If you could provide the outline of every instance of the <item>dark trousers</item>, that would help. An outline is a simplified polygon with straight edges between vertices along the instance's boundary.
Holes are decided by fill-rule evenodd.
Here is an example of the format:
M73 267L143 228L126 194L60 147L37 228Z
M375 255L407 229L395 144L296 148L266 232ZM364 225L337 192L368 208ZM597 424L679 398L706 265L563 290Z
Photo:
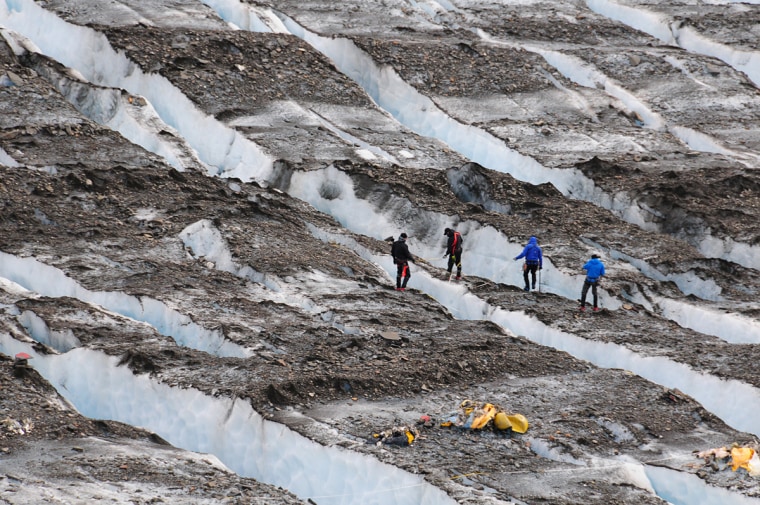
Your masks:
M457 268L457 277L461 277L462 270L462 266L461 259L462 255L461 251L457 253L449 255L448 264L448 272L450 275L455 264Z
M397 263L397 269L396 288L405 288L411 275L407 260L401 263Z
M525 264L526 266L523 271L523 274L525 286L526 291L530 287L529 282L529 274L533 275L532 276L532 286L534 290L536 286L536 273L540 264L536 263L526 262Z
M586 297L590 287L592 291L593 301L593 307L596 308L598 307L598 302L597 289L598 281L591 282L586 280L583 285L581 297L581 307L585 307L585 303Z

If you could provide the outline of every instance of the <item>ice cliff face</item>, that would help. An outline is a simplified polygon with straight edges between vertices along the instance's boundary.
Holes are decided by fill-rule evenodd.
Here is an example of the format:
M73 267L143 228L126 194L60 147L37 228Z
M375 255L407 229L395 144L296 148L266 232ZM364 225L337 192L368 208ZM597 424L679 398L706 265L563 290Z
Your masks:
M749 447L760 432L756 352L760 336L757 299L760 120L756 2L308 2L247 3L231 0L122 2L8 0L0 2L3 72L0 76L0 180L2 235L0 246L0 388L0 457L9 471L0 481L3 498L12 503L75 499L185 503L665 503L753 503L758 488L749 472L726 470L726 459L707 465L692 452L736 443ZM527 434L441 428L439 424L466 399L492 403L530 419ZM600 313L578 313L583 263L600 254L608 272L600 286ZM415 259L408 291L397 293L389 240L404 231ZM535 290L525 293L518 255L530 236L537 236L545 257ZM464 280L449 283L443 256L447 226L462 232ZM421 435L411 447L377 445L373 435L400 425L414 425ZM17 353L29 353L31 370L13 367ZM41 450L50 455L47 467L33 463Z

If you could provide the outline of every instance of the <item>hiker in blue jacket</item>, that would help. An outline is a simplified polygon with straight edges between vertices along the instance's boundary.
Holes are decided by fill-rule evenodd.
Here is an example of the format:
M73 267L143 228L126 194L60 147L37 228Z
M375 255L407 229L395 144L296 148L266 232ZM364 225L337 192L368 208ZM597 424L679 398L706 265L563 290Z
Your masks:
M593 253L590 260L582 267L586 272L586 277L583 285L580 304L580 310L585 311L586 298L589 288L591 288L593 297L593 311L599 311L597 289L601 277L605 275L605 268L599 256Z
M532 288L536 290L536 271L542 269L543 256L542 255L542 249L538 245L536 237L532 236L523 250L514 260L518 260L524 257L525 261L523 265L524 289L525 291L529 291L530 287L529 282L529 273L532 274Z

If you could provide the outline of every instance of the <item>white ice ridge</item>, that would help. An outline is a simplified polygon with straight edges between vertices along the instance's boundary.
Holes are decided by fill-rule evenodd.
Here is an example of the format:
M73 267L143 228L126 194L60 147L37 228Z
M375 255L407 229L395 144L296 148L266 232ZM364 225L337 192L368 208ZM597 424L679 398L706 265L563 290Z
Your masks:
M636 113L641 119L644 127L660 131L668 131L690 148L695 151L721 154L749 167L755 166L760 159L760 156L737 152L723 146L720 141L706 134L684 126L668 124L662 116L651 109L633 93L629 91L597 69L594 65L585 61L578 57L542 47L497 40L479 28L478 33L481 38L489 43L522 49L542 56L550 65L567 78L581 86L596 89L602 88L610 96L620 101L627 109Z
M728 489L712 486L693 473L672 469L675 467L688 465L694 461L694 454L682 455L669 454L654 461L639 462L627 457L620 457L612 459L603 459L593 458L587 466L585 461L577 461L569 455L560 453L541 440L528 437L530 441L530 448L540 456L557 461L579 464L577 469L559 469L558 472L571 472L582 475L588 475L587 479L593 479L594 473L603 472L608 480L623 485L631 485L646 490L673 505L760 505L760 500L746 496ZM668 467L655 464L661 462L667 462Z
M552 461L566 463L583 467L588 467L588 462L583 459L579 459L566 452L562 446L557 446L552 442L547 439L528 436L528 437L523 436L521 440L537 455Z
M281 22L278 32L284 27L287 32L300 38L331 59L339 70L359 84L376 103L402 124L421 135L436 138L446 143L472 160L497 171L509 173L518 179L537 184L548 182L553 178L562 178L566 171L544 167L533 159L508 148L501 140L478 128L459 123L438 108L433 101L418 92L390 68L378 68L371 58L348 39L322 37L307 30L285 15L277 14ZM259 27L266 24L260 21L254 24L248 21L249 16L260 15L270 19L274 15L269 11L249 9L238 5L240 0L224 0L212 1L206 0L206 4L214 8L226 20L239 26L247 24Z
M174 128L163 122L151 103L142 97L128 95L119 89L101 87L62 76L51 75L47 77L63 96L83 114L95 122L105 125L118 132L128 140L161 157L169 164L178 170L197 169L202 172L211 171L200 159L196 151L189 146ZM46 66L39 66L35 68L40 73L45 70Z
M265 180L271 175L274 161L255 144L233 129L226 127L214 118L202 112L179 90L159 74L146 74L122 53L114 50L105 36L89 28L68 23L41 7L32 0L0 0L0 24L26 37L38 47L40 52L81 73L87 80L101 86L124 89L134 94L143 96L152 104L163 121L178 131L193 147L202 161L210 167L216 168L213 174L239 178L244 181Z
M120 315L150 324L158 332L174 339L178 344L223 357L248 357L251 353L246 349L225 339L223 334L215 330L208 330L193 322L191 318L169 307L161 301L147 297L138 297L119 292L93 291L88 290L56 268L40 262L32 258L23 258L8 254L0 251L0 276L18 284L26 289L48 297L72 297L88 303L95 304Z
M739 314L701 307L679 300L668 299L650 292L645 293L631 293L631 300L651 310L659 309L662 316L675 322L684 327L706 334L713 335L727 342L734 343L760 343L760 321ZM665 275L644 261L614 250L609 250L610 256L627 262L636 268L647 277L662 282L673 281L684 294L696 296L705 300L720 301L721 288L711 279L705 281L692 272Z
M760 52L739 50L727 45L708 39L689 26L683 26L679 23L667 19L665 15L649 11L639 7L632 7L608 0L586 0L587 6L595 12L649 34L659 39L665 43L677 46L692 52L718 58L735 69L746 74L755 85L760 87Z
M389 113L400 123L419 134L441 140L466 157L490 169L510 174L520 180L536 184L552 182L562 191L564 185L561 181L569 171L544 167L535 160L509 148L499 139L479 128L460 123L438 108L432 100L407 83L390 67L379 68L370 57L348 39L323 37L310 32L287 17L282 16L285 25L291 33L301 38L332 60L340 71L357 82L380 107Z
M63 331L51 331L44 320L33 312L28 310L23 312L18 316L18 320L31 336L35 340L59 352L64 353L81 345L80 341L74 334L72 330L68 328Z
M522 312L511 311L489 304L472 293L463 285L436 279L423 270L415 270L409 284L434 298L451 312L454 317L465 320L487 320L495 323L510 333L523 336L531 341L566 352L576 358L588 361L598 367L628 370L652 382L671 388L676 388L689 395L714 414L736 429L760 435L760 390L748 384L733 380L724 380L712 375L700 373L685 365L660 356L643 356L621 345L590 340L548 326L539 320ZM320 230L315 236L327 240L334 241L352 249L361 257L383 267L390 276L395 276L395 267L388 256L378 256L348 237L332 235Z
M724 380L714 376L697 372L686 365L661 357L642 356L622 346L588 340L544 325L535 319L524 314L493 307L467 293L459 303L460 307L452 307L449 303L449 310L459 309L464 304L471 315L486 314L488 319L511 331L540 344L549 346L569 353L577 358L586 360L600 367L625 369L655 383L671 388L677 388L692 397L710 411L738 430L760 434L760 391L750 385L733 380Z
M305 295L295 292L284 282L276 276L259 272L248 265L242 266L237 264L233 259L228 246L221 233L210 220L201 220L190 225L180 232L179 237L187 247L191 249L196 257L202 257L214 263L214 268L231 273L236 276L265 286L270 291L260 294L265 298L272 301L296 307L308 313L314 314L323 312L328 309L319 305Z
M713 279L702 279L693 272L670 274L663 274L645 260L639 259L610 248L609 253L611 257L617 259L627 262L636 268L647 277L662 282L674 282L680 291L686 295L693 295L705 300L716 301L720 301L722 289Z
M730 490L707 485L704 480L695 474L687 472L675 471L665 467L650 465L645 466L646 476L652 484L658 496L667 502L676 505L760 505L760 500L729 491Z
M264 9L243 3L239 0L199 0L204 4L215 10L221 18L231 24L236 28L249 31L258 32L289 33L287 29L280 20L268 9Z
M69 70L70 77L63 74L46 65L36 65L35 70L52 84L79 111L93 121L105 125L122 134L125 138L149 151L161 156L168 163L178 170L183 171L187 168L197 168L203 171L208 171L195 152L172 127L162 121L149 101L143 97L131 96L119 89L101 87L85 82L85 78L74 70ZM29 52L39 53L33 43L18 33L5 29L0 29L0 33L19 56Z
M304 500L311 500L322 505L351 505L359 503L371 505L423 505L456 504L445 492L427 483L423 478L364 455L344 449L319 445L279 424L265 420L244 400L212 397L194 389L173 388L152 379L147 375L134 375L126 366L117 366L118 358L80 347L62 355L42 355L5 333L0 333L0 351L11 356L25 351L34 357L29 363L84 415L96 419L111 419L153 431L173 445L187 450L213 454L229 468L240 475L286 489Z
M671 300L649 294L649 298L654 300L660 307L662 316L675 322L682 326L702 333L716 336L729 343L746 344L760 344L760 323L756 320L745 317L740 314L702 308L679 301Z
M698 246L700 253L709 258L722 258L739 264L749 268L760 270L760 246L753 246L749 244L735 241L730 237L721 238L712 236L708 233L703 236Z

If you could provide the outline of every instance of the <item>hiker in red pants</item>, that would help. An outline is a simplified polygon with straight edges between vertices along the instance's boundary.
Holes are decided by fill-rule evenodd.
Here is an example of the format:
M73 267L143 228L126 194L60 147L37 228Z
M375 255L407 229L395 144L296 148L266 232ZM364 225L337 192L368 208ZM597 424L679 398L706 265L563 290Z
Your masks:
M401 233L397 241L394 242L392 246L391 252L394 262L397 266L396 289L398 291L404 291L411 275L409 267L409 261L416 263L415 259L409 251L406 243L407 235L406 233Z

